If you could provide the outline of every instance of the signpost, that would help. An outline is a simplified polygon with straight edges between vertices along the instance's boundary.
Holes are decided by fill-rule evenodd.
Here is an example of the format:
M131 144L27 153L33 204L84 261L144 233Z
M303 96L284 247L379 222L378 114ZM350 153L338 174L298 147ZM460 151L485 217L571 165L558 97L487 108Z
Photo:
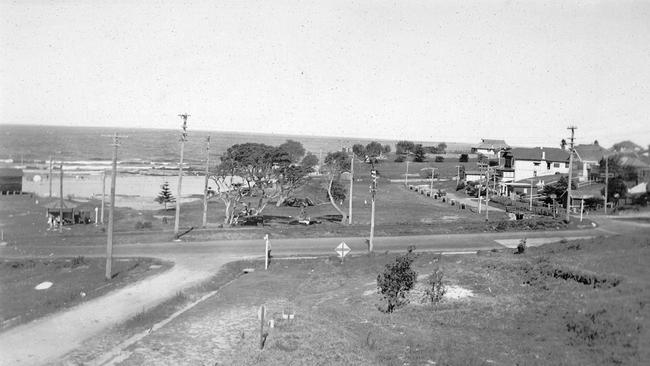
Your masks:
M341 263L343 263L343 260L344 258L351 250L347 245L345 242L341 242L335 249L335 251L339 256L341 259Z

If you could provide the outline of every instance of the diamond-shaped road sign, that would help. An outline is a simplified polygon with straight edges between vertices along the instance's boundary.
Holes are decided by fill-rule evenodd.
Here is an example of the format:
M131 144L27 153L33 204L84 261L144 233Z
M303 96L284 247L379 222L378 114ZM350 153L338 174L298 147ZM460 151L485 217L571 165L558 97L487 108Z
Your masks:
M336 248L335 251L341 258L345 257L351 250L347 245L345 242L341 242Z

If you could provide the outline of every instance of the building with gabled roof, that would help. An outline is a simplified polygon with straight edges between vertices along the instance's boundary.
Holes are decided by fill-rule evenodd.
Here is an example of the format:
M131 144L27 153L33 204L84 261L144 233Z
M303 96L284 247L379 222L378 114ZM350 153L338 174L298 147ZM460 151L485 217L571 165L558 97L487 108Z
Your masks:
M558 174L567 174L569 169L569 153L561 148L538 147L533 148L512 148L504 153L505 169L511 169L513 173L508 178L509 181L517 181L534 177Z
M488 139L482 139L480 143L472 147L471 152L473 153L486 155L490 156L494 156L501 151L511 148L504 140Z
M596 144L581 144L574 147L576 161L578 162L576 171L577 175L581 181L587 180L593 176L592 172L598 172L599 169L594 167L599 165L600 161L607 156L611 155L613 152Z

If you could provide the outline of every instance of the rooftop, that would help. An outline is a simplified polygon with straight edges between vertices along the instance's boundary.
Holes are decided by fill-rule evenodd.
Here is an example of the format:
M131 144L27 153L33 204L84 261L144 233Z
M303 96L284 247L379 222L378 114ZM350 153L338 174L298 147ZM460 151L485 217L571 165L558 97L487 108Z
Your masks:
M569 159L569 153L566 151L559 148L539 147L533 148L514 148L509 151L515 159L522 160L532 160L539 161L543 160L555 162L567 162Z

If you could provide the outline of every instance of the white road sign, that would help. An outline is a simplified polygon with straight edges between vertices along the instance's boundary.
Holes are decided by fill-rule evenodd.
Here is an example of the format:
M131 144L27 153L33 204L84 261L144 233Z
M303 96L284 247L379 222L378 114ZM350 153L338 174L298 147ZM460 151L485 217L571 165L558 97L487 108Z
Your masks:
M341 242L336 248L335 251L341 258L345 257L351 250L347 245L345 242Z

